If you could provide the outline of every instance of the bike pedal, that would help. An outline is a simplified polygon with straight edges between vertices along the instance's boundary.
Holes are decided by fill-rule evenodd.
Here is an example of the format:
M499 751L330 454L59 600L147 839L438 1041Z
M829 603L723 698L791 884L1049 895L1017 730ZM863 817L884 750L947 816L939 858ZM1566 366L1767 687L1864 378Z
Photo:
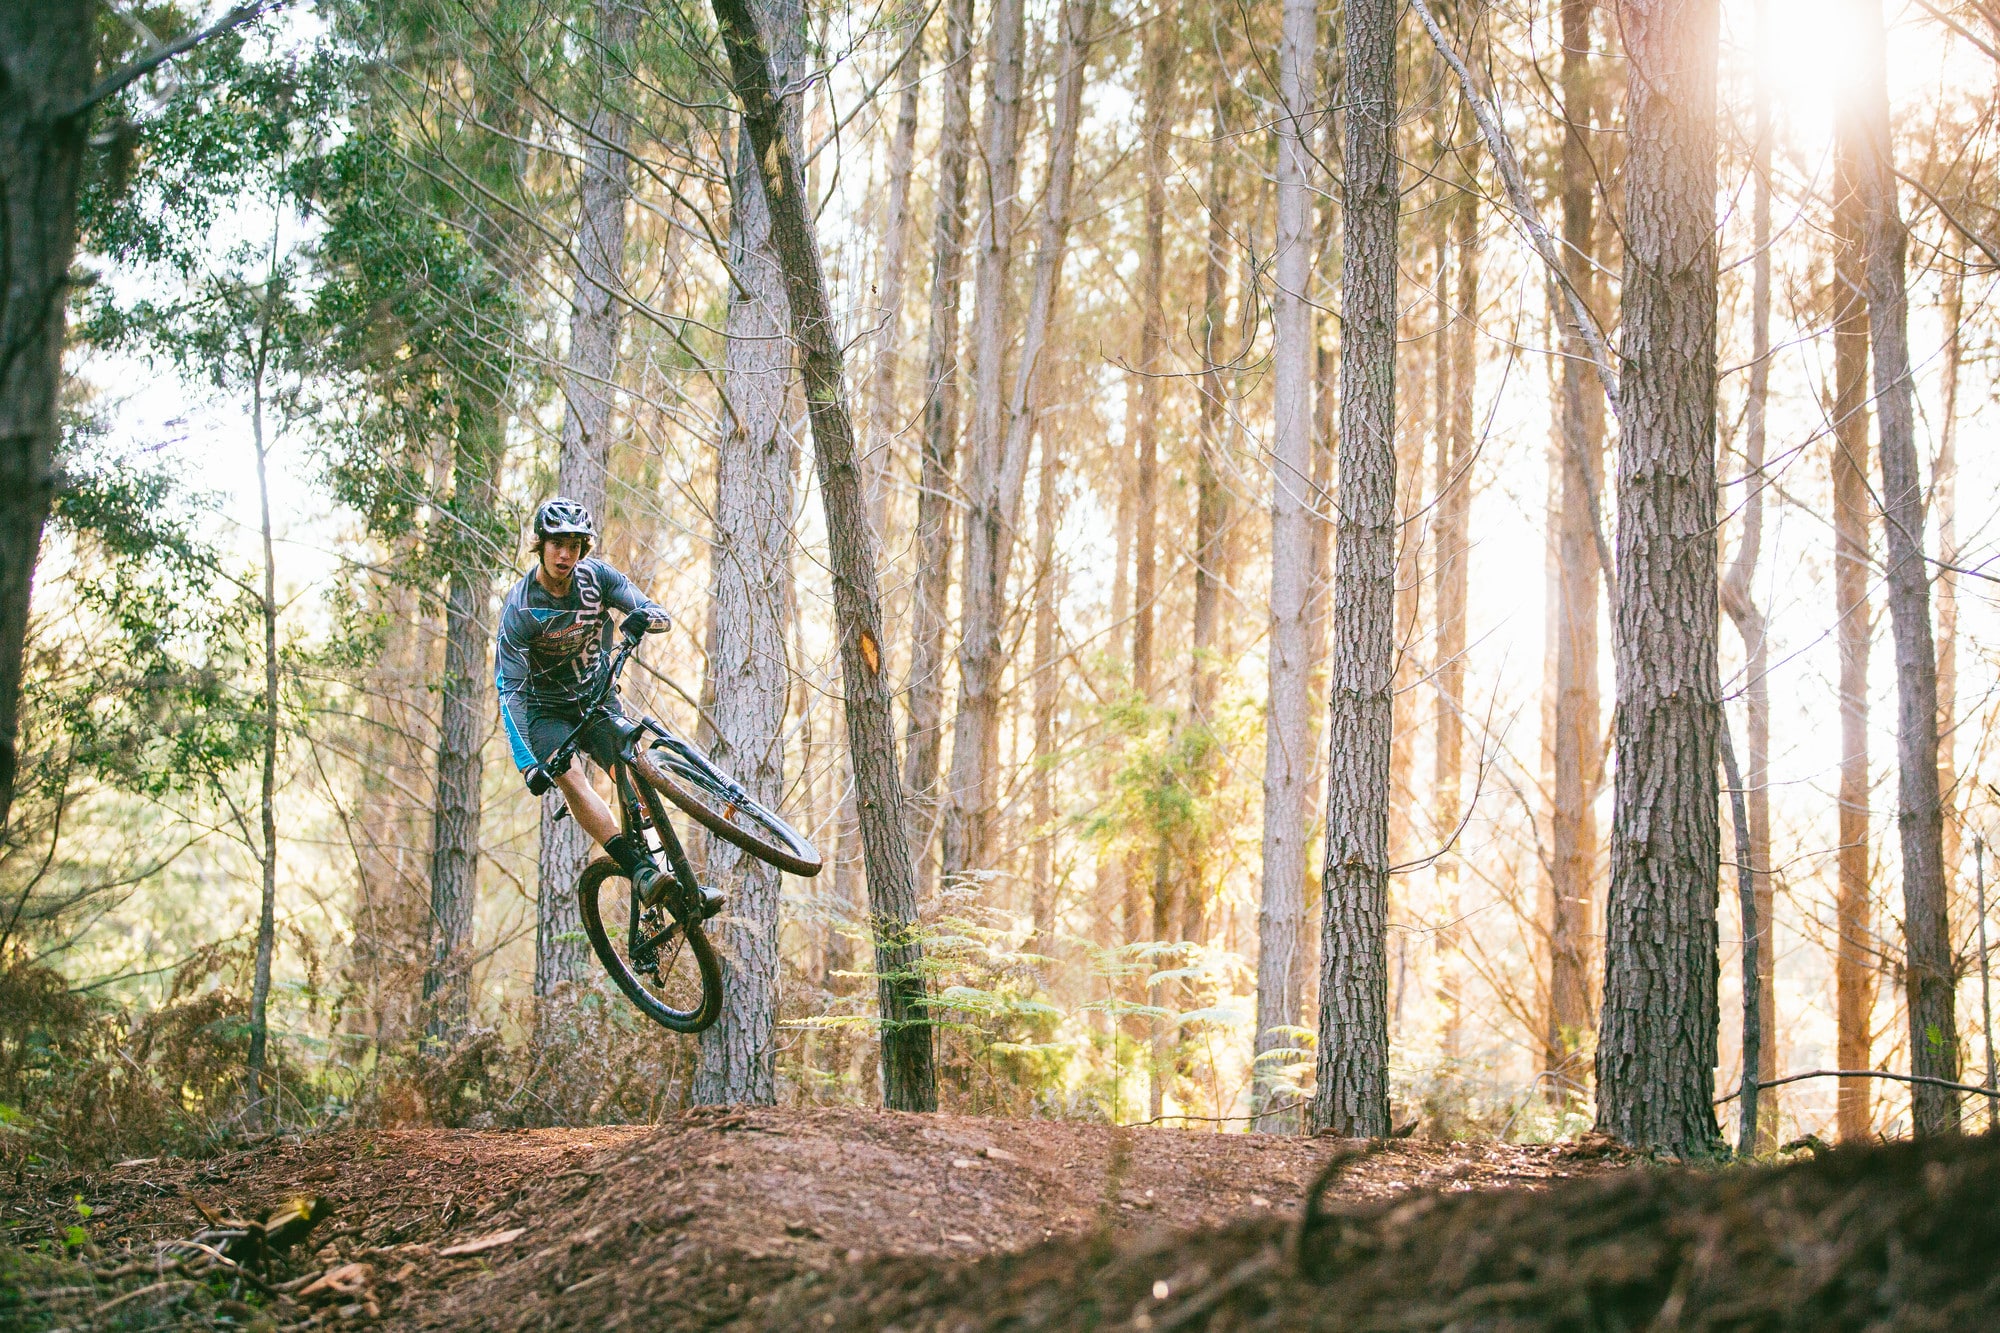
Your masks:
M726 905L727 901L726 895L720 890L708 885L700 885L699 890L703 920L709 920L720 914Z

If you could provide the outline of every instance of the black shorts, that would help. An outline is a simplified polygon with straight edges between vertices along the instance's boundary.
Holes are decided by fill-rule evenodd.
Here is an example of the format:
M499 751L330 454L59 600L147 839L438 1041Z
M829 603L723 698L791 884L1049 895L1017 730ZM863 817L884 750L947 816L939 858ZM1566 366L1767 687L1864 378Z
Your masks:
M544 763L576 727L582 716L581 708L522 702L512 706L503 701L501 707L503 723L516 767L525 773L530 767ZM608 771L618 756L620 739L617 729L606 719L601 718L579 737L578 748Z

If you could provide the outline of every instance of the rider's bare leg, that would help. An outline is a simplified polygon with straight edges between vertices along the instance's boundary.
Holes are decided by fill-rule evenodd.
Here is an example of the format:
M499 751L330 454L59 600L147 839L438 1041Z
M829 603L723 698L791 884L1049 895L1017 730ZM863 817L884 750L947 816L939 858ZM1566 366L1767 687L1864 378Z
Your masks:
M555 778L555 783L563 795L572 816L583 830L602 847L620 834L620 825L609 806L589 782L580 764L572 764L569 770Z
M621 827L609 807L583 774L581 764L573 764L568 771L556 777L556 785L563 794L572 816L588 835L615 857L620 854L609 845L621 835ZM711 886L699 886L704 917L714 917L724 906L724 896ZM648 905L655 905L674 881L669 877L662 877L648 893Z

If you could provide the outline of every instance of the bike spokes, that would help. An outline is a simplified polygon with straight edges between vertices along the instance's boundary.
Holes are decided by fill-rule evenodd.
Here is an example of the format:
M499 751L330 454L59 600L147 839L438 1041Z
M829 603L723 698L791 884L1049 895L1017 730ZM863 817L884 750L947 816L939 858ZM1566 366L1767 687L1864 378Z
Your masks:
M623 992L648 1016L676 1031L695 1032L711 1025L720 1009L720 973L712 948L698 926L690 930L661 907L645 907L616 865L607 859L592 863L579 883L583 921L596 953Z
M804 876L817 875L821 865L820 855L810 842L681 742L661 741L634 754L632 767L640 779L720 838L777 867Z

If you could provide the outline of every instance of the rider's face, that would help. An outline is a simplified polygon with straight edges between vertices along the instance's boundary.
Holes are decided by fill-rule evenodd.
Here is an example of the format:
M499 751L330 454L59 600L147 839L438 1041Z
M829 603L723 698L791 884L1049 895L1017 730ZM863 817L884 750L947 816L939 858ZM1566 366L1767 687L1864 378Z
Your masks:
M543 541L541 559L545 573L553 582L560 583L568 580L584 552L584 539L578 535L551 536Z

